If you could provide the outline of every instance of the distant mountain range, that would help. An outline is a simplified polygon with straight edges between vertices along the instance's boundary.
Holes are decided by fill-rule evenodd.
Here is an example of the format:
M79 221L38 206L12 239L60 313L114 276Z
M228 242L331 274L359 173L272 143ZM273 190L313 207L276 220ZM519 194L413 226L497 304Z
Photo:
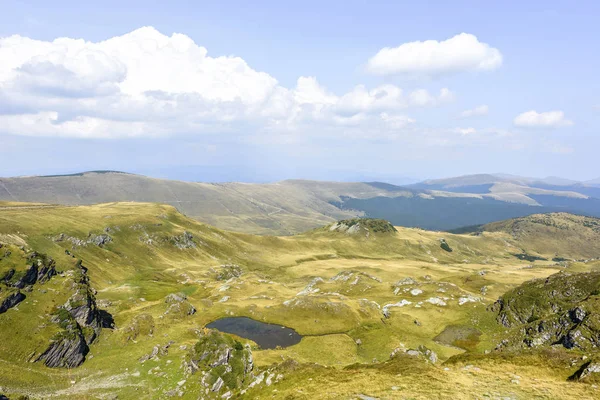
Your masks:
M362 216L387 219L395 225L438 230L449 230L538 213L562 211L600 217L600 179L586 182L580 182L554 177L538 179L499 174L483 174L432 180L406 186L398 186L380 182L338 182L290 180L266 184L232 183L201 183L159 179L113 171L96 171L67 175L0 178L0 201L21 201L73 205L125 201L166 203L174 206L188 216L223 229L260 234L293 234L330 223L336 220Z
M498 194L514 192L515 189L520 193L529 192L533 193L534 189L540 189L552 191L567 192L572 192L594 197L600 198L600 178L586 182L582 182L556 177L549 177L540 179L515 176L504 174L479 174L443 179L429 180L409 186L415 188L433 190L439 190L455 192L484 193L494 193Z

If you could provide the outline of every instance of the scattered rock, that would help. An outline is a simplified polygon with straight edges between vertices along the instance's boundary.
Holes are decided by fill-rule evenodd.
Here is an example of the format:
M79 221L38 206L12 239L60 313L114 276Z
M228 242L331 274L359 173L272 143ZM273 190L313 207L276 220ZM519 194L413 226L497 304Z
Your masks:
M176 303L180 303L186 300L187 300L187 295L184 295L186 294L179 292L181 293L174 293L167 295L165 299L165 303L170 304Z
M476 303L481 301L482 300L478 297L473 296L469 294L468 295L462 296L459 298L458 303L459 305L463 305L470 302Z
M412 304L413 303L409 301L404 299L400 301L400 302L392 304L387 304L383 306L382 311L383 314L385 318L389 318L390 316L390 308L395 307L404 307L404 306Z
M215 279L219 281L226 281L233 278L240 278L243 274L242 268L238 265L232 264L225 264L227 265L222 265L216 270L215 275Z
M88 237L87 243L93 244L100 247L104 247L108 243L112 242L112 238L107 234L99 234L101 235L90 234Z
M182 293L175 293L168 295L165 299L165 303L169 304L166 311L164 315L168 315L176 318L190 316L196 313L196 308L192 304L187 301L187 296Z
M448 304L442 298L438 297L433 297L426 300L425 301L431 304L437 305L440 306L445 306Z
M173 236L171 239L172 243L179 249L181 250L185 249L196 248L197 246L191 233L187 231L185 231L182 235L178 236Z

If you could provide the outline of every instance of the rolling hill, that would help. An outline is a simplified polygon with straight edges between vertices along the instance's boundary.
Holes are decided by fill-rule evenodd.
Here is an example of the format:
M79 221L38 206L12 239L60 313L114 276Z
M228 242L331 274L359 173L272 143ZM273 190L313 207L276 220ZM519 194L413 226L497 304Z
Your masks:
M501 177L494 175L478 175L427 182L406 187L377 182L334 182L299 180L289 180L267 184L186 182L151 178L143 176L112 171L98 171L67 175L0 178L0 201L14 201L70 205L84 205L123 201L152 202L172 205L187 216L226 230L258 234L291 235L338 220L360 216L386 219L396 225L437 230L448 230L532 214L561 211L600 217L600 199L594 197L600 189L554 178L538 181L529 178Z

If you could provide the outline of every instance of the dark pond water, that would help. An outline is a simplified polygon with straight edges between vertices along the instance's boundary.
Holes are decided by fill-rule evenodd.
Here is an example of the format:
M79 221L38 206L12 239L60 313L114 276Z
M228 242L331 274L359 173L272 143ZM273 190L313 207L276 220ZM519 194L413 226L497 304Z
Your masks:
M293 329L274 324L268 324L245 317L228 317L211 322L206 327L211 329L215 329L225 333L233 334L254 341L263 349L273 349L278 346L283 347L287 347L299 343L302 337Z

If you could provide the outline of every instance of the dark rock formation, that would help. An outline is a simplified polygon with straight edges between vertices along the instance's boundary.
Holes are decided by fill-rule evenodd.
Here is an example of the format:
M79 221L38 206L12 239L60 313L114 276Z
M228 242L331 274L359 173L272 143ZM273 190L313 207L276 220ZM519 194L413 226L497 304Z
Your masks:
M43 264L40 266L38 265L39 268L37 277L37 281L41 283L44 283L48 281L53 277L57 275L57 270L56 272L54 260L50 259L51 263L49 265Z
M37 282L44 283L51 279L53 276L57 275L55 264L55 261L51 258L44 255L33 252L27 258L31 263L30 267L23 273L15 271L14 269L9 270L1 279L6 284L21 289L36 284Z
M73 287L75 292L63 306L59 308L53 317L53 321L63 329L53 338L49 348L35 361L43 361L49 367L73 368L82 364L89 350L89 345L93 343L103 328L114 328L114 321L111 314L98 308L96 303L95 292L90 285L87 269L79 261L76 266Z
M46 366L53 368L73 368L77 367L83 363L89 351L89 347L84 336L81 331L76 329L65 334L61 337L56 337L48 348L36 361L43 361Z
M37 281L38 272L38 268L37 264L32 264L28 270L21 276L13 286L21 289L26 286L35 284Z
M19 291L17 291L7 296L0 304L0 314L4 313L5 312L9 309L16 306L18 304L23 301L26 297L24 294Z
M0 280L1 281L8 285L11 280L16 272L15 269L10 269L10 270L6 272L2 278Z
M596 361L592 360L587 362L582 365L580 369L573 374L569 379L570 380L580 381L588 383L600 383L600 361L596 360Z

